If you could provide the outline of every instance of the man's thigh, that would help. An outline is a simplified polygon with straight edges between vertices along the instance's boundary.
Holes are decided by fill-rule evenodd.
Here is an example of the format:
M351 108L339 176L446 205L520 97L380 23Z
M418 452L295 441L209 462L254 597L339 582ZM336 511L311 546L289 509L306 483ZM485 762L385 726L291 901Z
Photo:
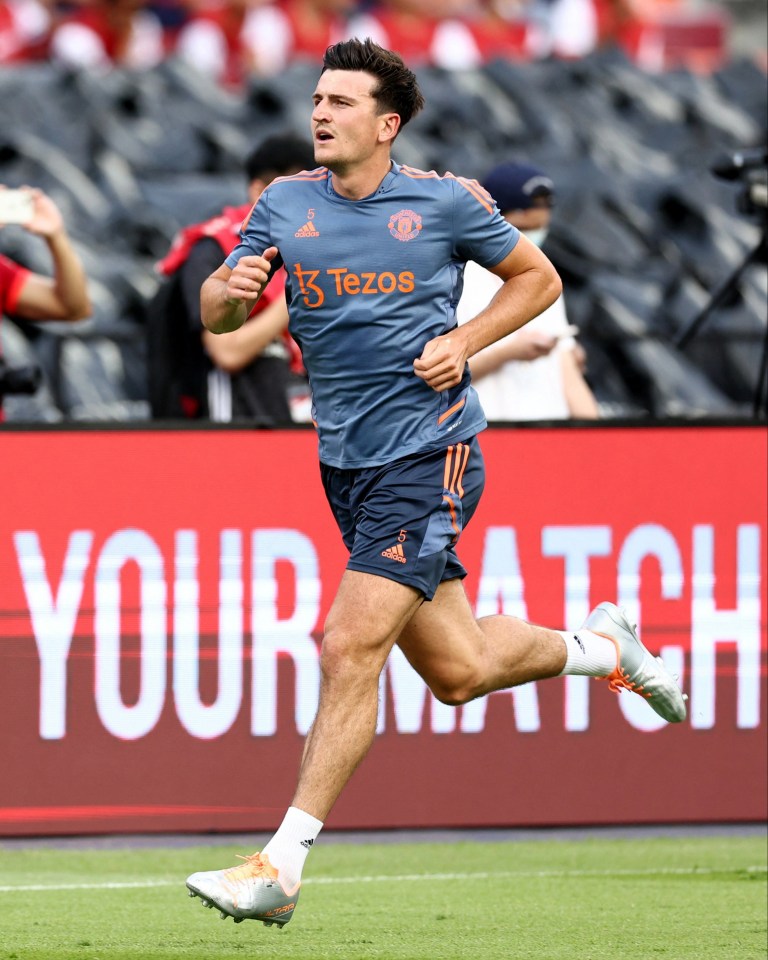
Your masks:
M431 603L422 603L400 633L397 642L408 660L414 668L430 686L440 686L479 668L485 640L475 618L462 582L455 579L441 582Z
M351 570L345 570L325 624L324 651L329 644L341 642L344 648L336 651L380 671L395 641L423 602L422 594L414 588L386 578Z

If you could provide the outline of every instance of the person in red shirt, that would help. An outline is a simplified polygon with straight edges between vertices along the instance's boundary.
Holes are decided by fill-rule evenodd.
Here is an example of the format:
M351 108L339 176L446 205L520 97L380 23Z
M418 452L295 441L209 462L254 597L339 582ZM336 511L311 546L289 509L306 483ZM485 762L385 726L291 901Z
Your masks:
M523 16L499 9L500 5L487 0L378 0L370 10L353 19L353 34L360 37L368 35L378 43L395 50L412 65L421 66L429 65L449 69L471 69L498 56L514 60L528 58L528 20Z
M42 238L48 246L53 264L53 276L46 276L28 269L7 257L0 254L0 313L34 321L56 320L63 321L75 321L88 317L92 310L84 269L67 233L61 213L55 203L41 190L24 186L18 192L28 208L28 214L11 222ZM3 212L2 194L9 188L0 184L0 229L9 225Z
M169 280L150 311L148 330L150 403L155 418L210 419L219 422L247 420L265 425L279 425L303 418L291 404L292 375L304 372L297 346L287 332L288 316L284 293L285 272L281 270L270 287L269 295L259 301L248 323L227 337L217 337L203 328L200 313L200 290L202 283L238 242L241 225L266 186L277 176L286 176L315 165L311 143L293 134L278 134L263 141L249 154L244 167L248 181L248 201L239 207L226 207L212 219L187 226L178 233L167 255L159 263L156 270Z
M149 69L161 62L166 56L166 39L162 23L144 0L96 0L85 4L78 4L55 24L50 39L49 51L52 61L71 66L105 71L115 67L131 69Z
M327 47L349 33L349 18L355 11L355 0L230 0L202 0L176 35L173 48L174 54L189 63L197 70L216 79L221 84L235 88L242 87L253 75L272 76L279 73L295 60L315 59L323 54Z
M38 189L22 187L20 191L31 199L30 217L17 225L45 240L51 254L55 276L49 277L31 271L0 255L0 308L2 312L33 320L59 320L72 321L87 318L91 309L84 270L68 236L61 213L51 198ZM0 212L0 230L6 225ZM7 190L6 186L0 184L0 191Z
M51 25L51 13L47 4L38 0L0 0L0 64L13 64L44 58L47 38Z

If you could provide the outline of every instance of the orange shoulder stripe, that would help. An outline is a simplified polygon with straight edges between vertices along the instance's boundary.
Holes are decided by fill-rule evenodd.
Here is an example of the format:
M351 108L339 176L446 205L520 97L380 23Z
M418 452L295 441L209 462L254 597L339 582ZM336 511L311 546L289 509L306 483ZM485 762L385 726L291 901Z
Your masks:
M413 179L424 179L428 178L433 179L438 179L439 175L434 170L430 171L424 171L417 168L410 167L406 165L402 165L400 168L401 172Z
M319 181L327 178L329 171L323 167L319 167L309 171L302 171L296 174L277 177L271 183L297 182L302 181Z
M489 213L493 213L495 202L491 195L480 185L478 181L461 177L457 177L447 172L446 176L452 178L478 200L481 204Z
M326 168L320 167L312 171L303 171L297 174L288 176L276 177L271 183L298 181L319 181L325 179L329 172ZM241 232L245 231L253 213L261 197L261 195L253 205L248 214L241 224Z
M456 181L478 200L489 213L493 213L495 201L491 195L481 185L477 180L454 176L449 170L442 178L434 171L424 171L405 165L401 165L401 172L413 179L451 179Z

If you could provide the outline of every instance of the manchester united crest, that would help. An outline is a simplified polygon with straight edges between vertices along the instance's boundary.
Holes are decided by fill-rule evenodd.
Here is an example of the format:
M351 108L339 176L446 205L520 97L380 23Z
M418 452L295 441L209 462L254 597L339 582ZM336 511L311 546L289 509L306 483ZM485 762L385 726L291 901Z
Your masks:
M413 240L418 236L422 229L422 217L414 211L407 209L403 209L390 217L388 225L391 235L402 242Z

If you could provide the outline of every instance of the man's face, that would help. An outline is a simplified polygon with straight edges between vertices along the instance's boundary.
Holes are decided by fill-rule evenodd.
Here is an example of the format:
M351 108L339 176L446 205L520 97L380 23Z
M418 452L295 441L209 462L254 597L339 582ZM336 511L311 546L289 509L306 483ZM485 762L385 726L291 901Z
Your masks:
M336 172L341 172L363 163L373 155L380 143L393 139L390 132L394 121L396 132L399 119L396 114L389 113L379 114L377 102L372 95L377 79L362 71L327 70L320 76L313 98L314 106L311 118L312 132L316 162Z

